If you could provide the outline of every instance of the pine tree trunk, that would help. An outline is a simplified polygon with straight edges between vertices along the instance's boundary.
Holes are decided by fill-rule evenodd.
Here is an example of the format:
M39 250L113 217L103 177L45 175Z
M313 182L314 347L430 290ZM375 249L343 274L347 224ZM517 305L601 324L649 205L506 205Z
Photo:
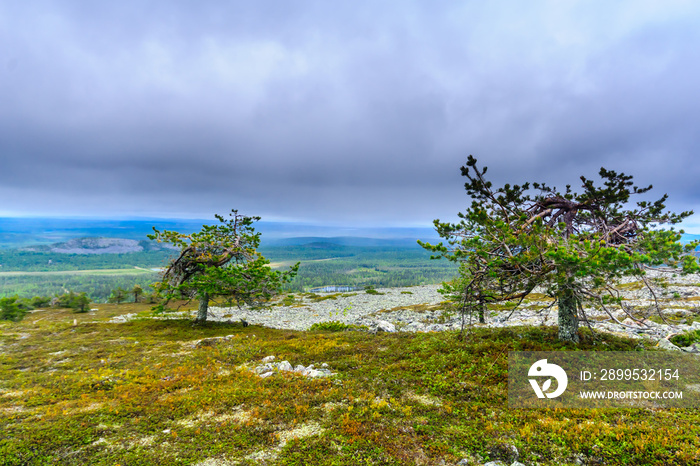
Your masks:
M579 342L578 329L578 303L574 292L571 288L561 287L558 299L558 309L559 339L565 341Z
M480 306L478 312L479 323L485 323L485 311L486 305L482 303L480 303Z
M205 291L199 295L199 306L196 321L202 323L207 320L208 310L209 296Z

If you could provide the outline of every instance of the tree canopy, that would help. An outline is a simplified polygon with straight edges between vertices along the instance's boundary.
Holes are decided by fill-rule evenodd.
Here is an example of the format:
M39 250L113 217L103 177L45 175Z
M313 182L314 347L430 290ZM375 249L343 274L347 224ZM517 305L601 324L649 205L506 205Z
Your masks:
M611 318L617 320L609 310L610 305L622 305L622 299L616 285L622 277L636 277L648 287L653 286L645 276L648 268L686 272L698 272L697 259L692 253L698 243L680 244L681 231L659 228L663 224L677 224L693 213L688 211L677 214L665 210L666 194L654 202L641 200L631 205L631 197L647 193L653 186L640 188L633 183L632 176L601 168L599 172L602 184L598 185L584 176L580 176L582 192L576 194L568 184L563 192L541 183L507 184L496 189L485 177L488 168L479 169L475 158L470 155L466 165L460 169L467 180L464 187L473 201L457 223L434 222L438 234L448 242L432 245L418 241L425 248L460 264L460 278L445 287L446 292L460 296L463 312L482 312L486 304L510 302L516 308L528 294L537 289L555 299L559 309L559 338L578 342L578 320L587 321L584 304L605 310Z
M260 233L254 233L253 223L261 218L240 215L236 210L232 210L227 219L219 215L215 215L220 224L203 226L201 231L189 234L165 230L161 232L153 226L154 234L148 235L150 239L171 244L180 249L179 255L171 261L163 273L161 280L153 286L167 301L171 299L196 299L200 302L197 321L204 322L207 318L210 298L221 297L229 304L258 306L279 292L282 285L296 274L298 263L285 272L273 270L269 267L269 261L256 251L260 242Z

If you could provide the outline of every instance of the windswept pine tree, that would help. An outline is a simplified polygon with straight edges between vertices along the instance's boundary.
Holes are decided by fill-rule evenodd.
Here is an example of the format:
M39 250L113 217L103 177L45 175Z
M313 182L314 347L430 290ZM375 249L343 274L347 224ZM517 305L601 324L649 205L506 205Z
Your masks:
M652 186L641 188L634 185L632 176L601 168L599 174L602 185L581 176L581 193L573 192L569 184L563 192L541 183L509 184L496 188L484 178L488 168L479 169L475 158L470 155L467 164L460 169L467 180L465 188L472 201L471 206L459 216L461 220L457 223L434 222L437 232L448 242L434 245L418 241L425 248L460 264L460 278L446 286L446 291L460 297L463 313L482 313L488 303L512 303L514 309L536 288L556 300L558 307L559 339L577 342L579 322L587 320L584 305L606 310L611 318L618 321L610 310L611 305L622 305L622 299L616 284L624 277L635 277L651 289L653 283L645 277L648 269L685 273L699 271L697 259L692 253L698 243L680 245L682 230L664 229L659 225L679 223L693 212L672 213L665 210L666 194L654 202L639 201L632 205L631 198L649 192Z
M282 285L293 278L298 269L298 263L285 272L272 270L269 266L269 261L256 251L260 242L260 233L255 233L252 223L261 218L242 216L234 209L227 219L219 215L215 215L220 224L210 226L204 225L201 231L190 234L184 234L172 231L160 231L153 227L154 234L147 236L152 240L171 244L181 250L179 255L171 261L163 273L161 280L153 286L168 301L172 299L196 299L199 303L199 310L196 320L201 323L207 320L210 298L220 297L229 303L237 305L260 305L280 291Z

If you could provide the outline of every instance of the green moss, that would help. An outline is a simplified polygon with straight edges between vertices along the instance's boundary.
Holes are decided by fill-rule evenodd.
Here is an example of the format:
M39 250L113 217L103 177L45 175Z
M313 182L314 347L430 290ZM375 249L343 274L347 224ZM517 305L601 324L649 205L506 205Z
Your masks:
M379 312L384 313L390 313L398 311L409 311L418 312L435 311L444 310L450 308L450 304L445 304L441 303L437 304L423 303L418 304L399 306L393 308L380 310Z
M552 301L551 297L541 293L531 293L527 295L526 300L529 301Z
M686 347L691 345L694 343L700 342L700 330L694 330L682 334L676 335L670 338L671 342L680 347Z
M336 332L350 330L352 326L339 321L328 321L326 322L314 323L309 330L312 331L318 331L316 330Z
M617 287L618 289L627 291L638 290L639 290L645 287L645 284L641 281L633 281L635 282L622 283L618 284Z
M319 296L317 295L311 299L315 302L319 302L327 300L335 300L339 298L343 294L339 293L334 293L336 294L331 294L323 296Z
M276 303L272 304L274 305L291 306L298 305L301 303L300 302L294 294L288 294L283 298Z

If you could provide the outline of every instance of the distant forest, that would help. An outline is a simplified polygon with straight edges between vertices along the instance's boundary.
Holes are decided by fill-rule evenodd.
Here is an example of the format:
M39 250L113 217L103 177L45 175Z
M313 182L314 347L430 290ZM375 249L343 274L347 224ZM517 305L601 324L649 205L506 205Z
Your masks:
M301 291L326 285L341 285L387 287L408 286L439 283L457 276L457 266L444 260L430 260L430 254L417 245L411 247L387 246L362 247L358 246L334 246L329 250L313 244L296 246L288 248L270 248L261 252L273 262L284 261L290 265L296 261L301 261L299 272L288 288L294 291Z
M286 267L298 261L301 265L297 276L287 287L287 291L302 291L325 285L340 285L390 287L439 283L457 276L457 266L444 260L430 260L430 253L410 241L329 238L321 240L313 239L291 239L284 244L262 247L259 251L277 267ZM146 251L116 254L64 254L53 252L12 249L0 249L0 296L17 296L21 297L52 296L70 291L87 293L93 302L105 302L115 288L131 289L137 284L148 292L150 285L158 279L158 273L152 270L164 267L173 255L172 251Z

